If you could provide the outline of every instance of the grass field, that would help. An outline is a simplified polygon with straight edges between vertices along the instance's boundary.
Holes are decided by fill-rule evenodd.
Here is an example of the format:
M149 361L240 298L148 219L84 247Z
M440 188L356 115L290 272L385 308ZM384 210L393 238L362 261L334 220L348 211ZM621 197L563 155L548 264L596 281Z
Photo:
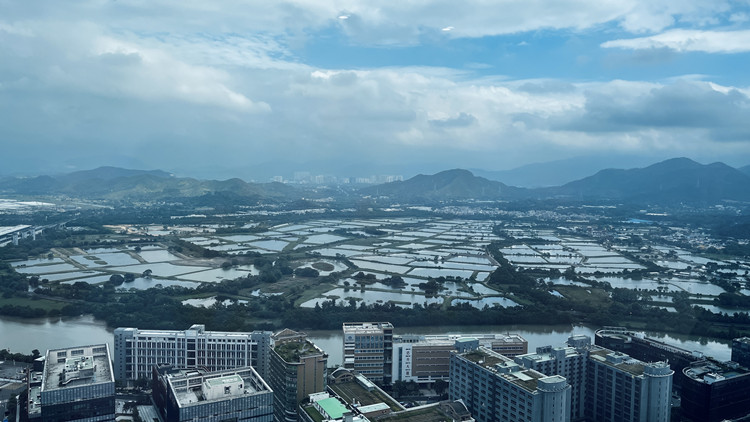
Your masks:
M44 299L33 300L28 298L21 298L15 297L13 298L0 298L0 307L7 305L23 306L27 306L34 309L38 309L47 311L52 310L59 310L68 304L60 301L55 301Z

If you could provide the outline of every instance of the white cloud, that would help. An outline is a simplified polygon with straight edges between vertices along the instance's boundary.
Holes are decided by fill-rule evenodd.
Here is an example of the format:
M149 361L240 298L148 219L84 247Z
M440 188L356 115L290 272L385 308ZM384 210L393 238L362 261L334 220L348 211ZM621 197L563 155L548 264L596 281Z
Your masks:
M650 49L669 49L681 52L733 53L741 53L750 51L750 30L722 31L698 30L676 29L652 36L630 39L623 39L608 41L600 45L605 48L618 48L635 50Z
M609 23L633 32L654 31L677 24L703 25L727 10L724 2L683 1L591 0L468 2L459 6L446 0L385 2L335 1L226 2L144 0L127 2L49 3L38 14L11 2L0 26L0 137L21 140L43 148L63 141L92 150L155 151L154 166L162 159L197 160L214 154L238 165L287 158L311 160L363 157L374 162L411 161L414 157L463 165L460 161L499 168L591 151L679 150L685 147L750 155L747 123L736 117L747 110L748 88L708 83L708 76L686 80L583 82L550 77L531 80L514 80L501 75L477 77L475 71L425 66L346 69L306 63L292 52L303 51L308 38L340 28L355 42L409 44L431 34L438 39L509 34L548 28L581 30ZM663 48L719 52L750 46L746 31L725 32L673 30L655 36L604 43L609 48ZM680 123L680 112L694 117L689 128ZM486 70L491 65L468 63L465 68ZM656 106L677 111L649 113ZM183 146L175 153L176 140ZM643 106L643 114L631 111Z

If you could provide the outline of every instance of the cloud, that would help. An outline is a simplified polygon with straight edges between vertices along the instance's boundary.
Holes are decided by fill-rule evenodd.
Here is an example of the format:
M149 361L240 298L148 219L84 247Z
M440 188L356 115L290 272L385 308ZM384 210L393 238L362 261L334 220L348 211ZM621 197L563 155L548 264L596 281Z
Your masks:
M686 131L692 131L708 140L728 142L750 142L750 121L746 118L750 113L750 98L747 93L735 88L722 87L715 84L692 80L682 80L668 85L659 85L623 82L612 83L605 89L588 90L585 94L585 104L579 109L542 119L531 119L527 116L520 116L521 120L553 131L562 130L593 134L602 133L624 133L637 134L645 132L662 133L667 137Z
M255 163L290 159L385 163L413 161L415 157L436 162L497 168L596 151L671 151L684 156L684 148L735 156L748 156L747 89L722 79L725 86L710 83L711 78L649 81L587 81L586 77L559 77L554 69L535 71L536 79L513 78L492 72L510 72L517 62L490 61L478 43L459 43L480 50L452 67L395 65L396 59L381 67L374 58L370 67L346 68L347 61L305 56L319 47L337 55L336 46L346 45L343 54L387 56L391 48L356 50L362 46L415 46L414 57L435 51L417 49L425 41L441 45L450 39L510 34L548 29L647 32L674 26L706 25L701 16L731 16L725 2L612 0L575 0L489 3L473 0L459 7L447 1L377 3L348 0L331 1L225 2L146 0L125 2L77 2L61 8L58 1L31 8L23 2L4 3L0 36L0 138L29 153L48 150L51 157L104 156L110 152L139 159L146 164L163 168L197 162L212 166L249 166ZM648 57L677 49L669 44L657 50L639 49ZM523 36L533 41L523 49L531 53L547 39ZM597 65L594 53L584 67ZM630 48L617 45L618 39L605 47Z
M477 122L476 117L472 115L467 113L462 112L457 115L458 116L439 119L434 119L428 120L429 124L435 127L442 128L449 128L466 127L471 125Z
M630 39L621 39L608 41L600 45L604 48L617 48L633 50L668 49L680 52L732 53L742 53L750 51L750 30L722 31L676 29L652 36Z
M596 29L606 24L616 25L630 33L657 32L676 25L702 27L728 18L740 23L746 13L729 0L624 0L543 0L531 2L524 0L504 0L500 1L468 0L457 7L455 2L444 0L419 1L413 0L364 2L356 0L335 0L329 1L293 0L264 2L235 0L226 2L208 2L193 0L176 2L164 0L117 2L83 1L63 6L53 0L39 1L33 9L20 2L4 4L4 18L10 21L45 20L59 19L69 21L85 16L92 22L111 22L115 28L153 37L183 33L263 34L270 39L282 37L303 39L337 26L354 42L372 45L414 45L426 37L477 38L542 30L576 30Z

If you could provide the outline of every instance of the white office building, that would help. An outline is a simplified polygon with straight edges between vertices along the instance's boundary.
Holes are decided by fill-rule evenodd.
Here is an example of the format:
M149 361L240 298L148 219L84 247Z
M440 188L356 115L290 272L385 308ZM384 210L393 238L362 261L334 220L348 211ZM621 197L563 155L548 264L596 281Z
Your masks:
M156 365L167 364L179 369L204 368L210 371L222 371L251 365L264 379L268 377L272 334L270 331L230 332L206 331L204 325L196 324L185 330L141 330L137 328L116 328L114 334L114 371L116 380L135 380L141 378L150 378L152 368Z

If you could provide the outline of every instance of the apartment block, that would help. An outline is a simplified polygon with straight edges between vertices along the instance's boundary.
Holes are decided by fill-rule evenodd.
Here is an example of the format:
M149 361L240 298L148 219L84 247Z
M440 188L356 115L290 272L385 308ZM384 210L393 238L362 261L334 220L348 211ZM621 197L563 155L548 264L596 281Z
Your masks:
M483 346L475 350L459 353L455 352L451 355L450 366L451 381L449 389L450 400L462 400L476 422L570 422L570 412L571 388L563 376L548 376L532 369L525 369L508 358Z
M571 387L571 399L570 414L571 420L578 420L584 417L585 397L584 393L585 387L587 359L587 349L577 349L573 347L557 347L545 346L537 348L535 353L516 356L513 360L524 368L533 369L549 376L555 375L564 376Z
M671 416L671 400L673 371L666 362L645 363L622 353L600 348L590 350L587 361L585 389L585 413L588 420L601 421L668 422Z

